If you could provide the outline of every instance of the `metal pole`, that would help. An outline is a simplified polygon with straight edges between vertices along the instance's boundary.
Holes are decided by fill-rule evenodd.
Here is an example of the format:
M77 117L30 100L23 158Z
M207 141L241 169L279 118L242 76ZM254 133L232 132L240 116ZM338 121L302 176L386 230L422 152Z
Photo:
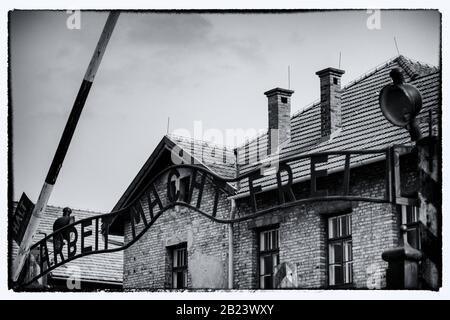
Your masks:
M104 53L119 16L119 12L110 12L84 77L67 122L47 175L31 217L29 223L13 265L13 281L16 282L20 274L27 256L35 234L38 228L41 217L44 212L66 154L91 87L95 76Z
M396 37L394 37L394 41L395 45L398 55L400 55L400 53L396 39Z
M290 65L288 65L288 89L290 89Z
M233 223L228 224L228 245L229 249L228 256L228 289L233 289L234 275L233 261L234 261L233 239ZM236 204L235 199L231 199L231 207L230 211L231 215L231 219L233 219L235 214L236 208Z

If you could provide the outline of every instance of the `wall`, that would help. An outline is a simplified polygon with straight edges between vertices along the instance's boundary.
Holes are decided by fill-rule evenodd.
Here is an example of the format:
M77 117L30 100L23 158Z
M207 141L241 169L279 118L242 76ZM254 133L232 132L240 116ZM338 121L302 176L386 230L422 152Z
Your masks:
M187 243L188 263L188 288L226 288L228 276L228 239L227 226L213 221L197 212L180 206L164 212L145 234L134 244L124 252L124 289L162 289L172 287L170 247L185 242ZM215 199L211 183L207 180L203 193L201 206L210 207ZM229 214L228 201L222 196L218 203L223 205L218 208L217 217L224 217ZM155 184L159 195L165 195L167 176L166 174ZM131 234L130 223L125 224L125 244L129 241ZM198 191L194 190L193 199L197 199ZM167 198L162 196L161 201L167 204ZM181 170L181 176L186 174Z
M353 288L383 288L386 284L386 271L387 263L382 260L381 255L386 248L397 246L399 242L400 212L395 205L366 202L342 202L336 203L310 203L272 213L252 220L233 224L233 241L234 257L233 264L235 289L250 289L258 288L257 237L259 227L278 224L280 229L280 262L287 262L296 267L297 288L326 288L328 283L327 274L327 241L326 237L327 221L329 215L338 213L341 208L351 207L352 213L353 263L354 274ZM174 209L164 213L144 236L124 253L124 288L169 288L171 284L170 261L167 247L187 241L188 259L188 288L226 288L228 276L228 238L227 225L217 223L198 213L185 208L179 208L178 212ZM383 197L385 190L385 163L375 163L351 170L350 194L372 197ZM329 176L319 183L318 188L328 187L330 194L337 194L342 183L343 173L339 172ZM402 182L409 187L414 186L414 161L406 161L402 159ZM260 207L268 207L277 204L277 194L273 192L264 193L264 199L257 199ZM294 193L306 196L309 191L309 181L294 185ZM208 181L205 187L202 205L213 201L212 185ZM229 213L229 201L222 197L218 216L226 217ZM248 205L245 200L239 200L237 204L238 215L244 215L250 212ZM130 224L125 225L125 243L130 236ZM165 176L157 189L165 188Z
M387 263L382 260L381 255L384 250L398 245L400 236L399 229L401 213L395 205L369 202L360 202L346 203L341 201L332 203L311 203L277 211L254 221L245 222L235 226L234 231L234 285L236 289L258 288L257 236L259 227L279 224L280 240L280 263L287 262L296 266L297 272L297 288L326 288L328 280L327 275L327 219L330 215L339 213L339 207L345 208L350 206L352 213L353 269L353 288L382 288L386 286L386 273ZM369 197L383 197L385 192L385 168L384 163L376 163L351 170L350 189L351 194ZM408 159L402 159L402 183L409 188L413 188L415 179L414 160ZM341 172L329 176L318 185L321 190L326 186L329 190L329 194L337 194L342 183L343 173ZM275 192L267 192L264 197L268 201L257 201L262 209L277 204L277 196ZM294 193L303 196L307 195L310 189L308 181L295 186ZM239 201L238 206L241 215L249 211L249 205L244 201Z

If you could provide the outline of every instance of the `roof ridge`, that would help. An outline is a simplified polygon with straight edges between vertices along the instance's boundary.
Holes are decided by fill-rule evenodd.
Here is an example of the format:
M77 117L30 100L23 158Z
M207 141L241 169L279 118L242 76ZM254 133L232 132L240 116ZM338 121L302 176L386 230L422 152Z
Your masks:
M405 63L410 63L414 64L416 63L420 65L435 70L429 74L431 74L439 70L439 68L435 66L417 60L413 60L403 55L397 55L381 63L370 69L358 77L357 77L345 85L341 90L345 90L353 85L363 80L397 60L406 60ZM307 111L320 104L320 100L316 100L308 104L302 109L296 111L291 117L291 121L295 117L301 114L306 111ZM424 76L428 75L427 73L422 75L418 74L417 76Z
M186 150L183 148L182 148L189 156L196 160L203 166L208 170L211 172L215 173L215 171L211 169L211 168L208 164L203 161L203 159L199 159L193 154L191 154L190 150ZM226 182L231 188L235 189L235 188L230 182ZM169 135L166 135L166 137L176 144L176 141L172 140L170 136L169 138Z
M228 145L220 144L208 141L197 139L192 138L190 137L186 137L184 136L171 133L165 135L169 138L173 138L183 140L187 142L197 142L200 144L206 145L212 147L218 147L229 151L233 151L234 149L234 147Z
M306 105L304 108L297 111L292 114L291 119L291 120L295 117L302 114L304 112L308 111L316 106L320 104L320 100L318 99L316 99L316 100Z
M373 67L358 77L346 84L342 89L342 90L346 90L352 86L366 79L380 70L386 67L398 59L401 55L399 55L391 58Z
M412 64L414 64L413 62L405 57L401 56L399 56L397 60L397 61L404 70L408 75L409 77L413 79L417 77L419 75L413 67Z
M320 100L316 100L308 104L302 109L298 110L291 115L290 119L291 121L296 117L300 115L304 112L308 111L313 108L320 104ZM266 130L255 137L249 139L242 144L236 147L235 149L242 148L261 137L267 134L268 130L267 128Z
M234 149L243 148L251 143L256 140L262 137L267 134L269 129L268 128L263 131L265 132L262 132L257 135L256 136L249 139L246 139L246 141Z
M402 55L400 55L391 58L385 61L370 69L366 72L360 76L356 78L343 87L342 90L345 90L359 82L367 78L390 64L400 57ZM302 109L299 110L294 113L293 114L290 118L291 121L296 117L307 111L308 111L313 108L320 104L320 100L315 100L315 101L308 104ZM247 142L240 146L241 148L246 146L248 142Z
M346 84L342 89L344 91L366 79L382 69L388 66L394 62L398 62L400 65L412 80L431 74L438 71L440 68L417 60L413 60L401 54L390 58L370 69L358 77ZM168 136L172 136L180 138L186 141L197 141L200 143L204 143L210 146L214 146L233 151L244 148L248 145L267 134L268 130L267 128L265 131L252 138L248 139L244 142L233 147L231 146L221 145L201 140L181 136L173 134L168 134ZM293 113L290 117L290 121L302 114L321 104L318 99L303 107L303 108ZM418 64L421 67L430 68L429 73L418 72L410 65Z
M75 208L71 206L65 206L68 207L73 211L78 211L88 213L92 213L100 215L110 213L110 211L102 211L89 209ZM45 206L47 207L45 208L50 208L59 209L62 211L65 207L57 205L53 205L49 204ZM12 199L12 203L17 205L19 201L13 200Z
M411 78L415 78L419 76L424 75L414 71L412 67L408 64L418 64L424 67L435 70L439 70L439 68L435 66L414 60L411 59L405 56L400 54L389 59L370 69L369 70L345 85L341 90L345 90L358 83L366 79L375 73L382 69L386 67L390 64L396 61L399 63L404 70Z
M96 211L89 209L73 208L75 207L69 206L65 206L68 207L73 211L80 211L88 213L105 214L109 213L111 212L100 211ZM49 205L45 206L48 208L49 207L57 209L62 209L66 208L61 206L56 205Z
M402 55L400 55L397 60L398 62L412 80L422 75L427 74L431 72L433 72L433 70L438 70L438 68L425 63L421 62L417 60L413 60L409 58ZM423 73L423 68L426 68L428 72ZM422 68L418 70L417 69L416 67Z
M291 115L290 119L291 121L297 116L315 107L320 104L320 100L316 100L312 102L311 102L308 104L302 109L298 110ZM241 145L235 148L240 148L244 147L248 144L261 137L267 134L268 130L267 128L266 130L255 137L252 138L245 142Z

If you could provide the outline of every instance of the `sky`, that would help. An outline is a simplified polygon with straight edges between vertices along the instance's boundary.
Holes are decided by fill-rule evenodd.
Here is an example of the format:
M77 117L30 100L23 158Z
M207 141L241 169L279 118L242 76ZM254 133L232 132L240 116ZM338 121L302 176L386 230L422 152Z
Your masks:
M48 204L102 212L110 211L167 131L167 120L170 116L169 132L193 131L196 121L201 121L202 130L215 129L224 132L228 129L258 130L267 129L267 98L262 93L276 87L288 88L288 65L290 69L290 89L295 91L292 97L292 114L319 99L319 80L315 72L327 67L339 67L346 71L341 80L344 85L398 54L394 40L394 36L400 53L411 59L438 66L440 57L440 14L436 11L381 11L378 20L365 10L352 11L336 11L240 14L236 13L148 13L125 12L121 14L102 61ZM72 15L64 11L14 11L9 16L10 84L12 126L13 200L18 200L23 191L36 202L83 77L107 17L107 12L80 12L80 29L69 29L66 21Z

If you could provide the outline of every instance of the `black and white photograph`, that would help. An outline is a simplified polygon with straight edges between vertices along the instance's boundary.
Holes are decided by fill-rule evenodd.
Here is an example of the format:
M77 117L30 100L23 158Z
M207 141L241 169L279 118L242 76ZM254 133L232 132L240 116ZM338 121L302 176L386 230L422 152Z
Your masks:
M272 297L289 292L339 292L342 298L355 291L363 293L381 291L436 293L442 290L445 266L443 227L443 151L442 12L435 8L374 9L359 8L331 9L242 9L134 10L116 9L86 10L12 9L7 12L8 59L7 118L8 127L7 222L7 290L14 293L44 294L50 292L151 293L271 293ZM260 305L255 312L271 313L271 306Z

